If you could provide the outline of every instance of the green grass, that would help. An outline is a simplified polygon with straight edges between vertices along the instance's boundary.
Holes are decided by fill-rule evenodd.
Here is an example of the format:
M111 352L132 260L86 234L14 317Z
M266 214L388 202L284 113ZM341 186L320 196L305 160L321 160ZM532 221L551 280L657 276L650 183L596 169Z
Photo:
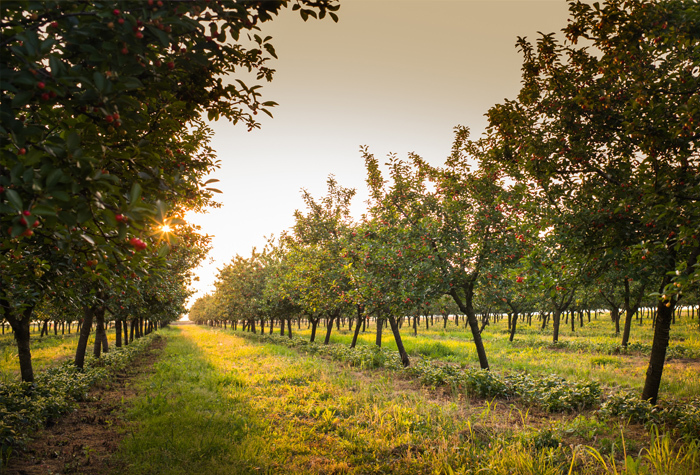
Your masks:
M40 337L40 332L34 330L31 334L31 350L33 367L35 374L50 367L56 366L62 362L74 357L79 336L74 325L72 334L63 334L54 335L52 330L48 336ZM6 330L5 334L0 336L0 383L6 383L20 380L20 372L16 344L12 333ZM114 344L115 338L114 328L107 331L108 340L111 348ZM88 354L92 354L92 346L94 342L94 330L88 343Z
M645 319L643 325L633 324L630 341L631 350L626 354L608 354L620 345L621 335L615 335L613 325L607 315L600 315L589 323L585 320L583 329L576 326L575 333L562 321L560 345L551 345L551 326L542 332L534 318L531 327L524 320L520 320L514 342L508 341L507 320L503 319L486 327L482 335L490 365L493 369L526 371L535 375L556 374L569 379L595 380L604 385L638 391L642 389L649 360L648 351L639 351L634 348L650 348L653 335L650 320ZM418 329L418 335L414 337L412 328L405 324L401 330L402 339L409 354L420 355L463 364L467 366L478 367L478 361L471 334L463 325L457 327L452 320L443 330L442 319L435 319L435 325L426 331L424 320ZM660 392L684 398L700 395L700 358L667 360ZM670 348L682 347L692 355L700 355L700 331L697 319L692 320L684 315L672 326ZM331 342L349 345L353 335L346 327L339 330L334 327ZM358 344L375 345L375 327L373 322L358 339ZM391 331L384 329L383 346L390 349L397 349ZM302 329L294 328L294 334L308 339L311 331L302 324ZM323 341L324 331L316 338Z
M153 375L139 383L142 396L130 404L127 436L115 458L123 464L115 473L146 474L246 474L271 473L320 474L394 474L619 473L627 463L628 473L662 473L650 471L654 461L667 464L663 473L692 473L700 469L697 444L681 444L683 460L667 461L674 453L672 439L665 434L655 440L643 427L596 419L589 413L574 415L544 414L527 407L503 401L470 401L462 396L427 390L414 382L397 379L389 370L360 370L318 357L306 356L285 347L263 344L217 329L193 326L163 330L168 343ZM623 446L631 458L625 462ZM596 453L606 462L605 468L598 459ZM632 472L632 464L641 468Z

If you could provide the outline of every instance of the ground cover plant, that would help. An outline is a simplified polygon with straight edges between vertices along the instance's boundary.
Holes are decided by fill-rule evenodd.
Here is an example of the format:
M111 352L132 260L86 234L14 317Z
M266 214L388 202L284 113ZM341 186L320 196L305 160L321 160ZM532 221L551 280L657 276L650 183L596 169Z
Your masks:
M32 359L34 368L39 372L68 360L74 357L79 335L78 333L58 335L51 334L40 337L40 331L31 334L32 346ZM9 331L7 334L0 336L0 382L6 383L19 380L20 376L16 345L12 335ZM110 342L114 342L115 336L114 328L107 331L107 336ZM88 341L88 347L94 344L94 335Z
M129 409L130 433L116 456L129 473L300 473L309 474L332 473L620 473L691 473L699 468L697 442L684 442L677 435L617 417L601 418L589 410L559 413L546 412L517 400L469 398L465 393L429 389L416 381L396 377L394 371L362 365L352 366L315 355L300 354L296 348L268 344L220 329L192 326L164 330L169 342L153 376L140 384L144 395ZM357 349L370 359L371 346ZM309 344L293 338L298 346L308 348ZM395 367L401 368L400 359L394 354Z
M157 335L153 334L135 341L129 345L104 354L100 359L89 358L82 370L76 367L70 362L64 362L39 372L33 383L17 381L0 383L0 452L3 471L14 451L22 449L35 431L46 425L54 422L65 413L74 408L77 401L85 400L91 387L97 383L103 381L116 372L121 371L150 346Z
M533 326L521 325L516 339L510 343L506 316L498 320L492 319L482 332L485 348L489 351L492 367L498 371L526 371L534 375L556 374L561 377L595 381L607 386L641 392L647 360L650 350L644 343L653 330L651 321L634 326L628 348L621 347L608 313L602 313L574 331L563 331L557 344L553 344L549 334L533 322ZM663 390L674 397L687 398L700 395L700 333L697 328L697 322L682 314L678 319L672 334L666 371L662 385ZM471 332L452 320L444 327L441 319L427 329L424 322L416 336L411 325L404 324L401 330L403 344L410 355L423 356L476 368L478 360L470 342ZM363 332L357 336L357 345L376 345L376 324L372 320ZM329 341L350 347L354 333L346 327L342 327L334 332ZM311 331L305 322L295 325L294 335L309 340ZM382 341L382 348L397 349L393 338Z

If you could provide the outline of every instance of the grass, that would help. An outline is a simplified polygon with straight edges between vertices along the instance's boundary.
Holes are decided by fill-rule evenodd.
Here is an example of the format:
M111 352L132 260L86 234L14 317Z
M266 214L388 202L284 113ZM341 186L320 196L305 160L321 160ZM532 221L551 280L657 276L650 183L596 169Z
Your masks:
M34 330L31 334L31 345L32 363L35 374L74 357L79 336L74 327L72 333L63 335L62 334L54 335L52 330L48 336L40 337L40 332ZM20 371L16 345L12 332L6 331L5 335L0 335L0 383L7 383L20 380ZM111 348L114 344L115 336L114 328L107 331L108 340ZM92 346L94 342L94 330L88 342L88 354L92 354Z
M628 466L627 473L694 473L700 469L697 444L678 444L667 435L650 433L642 426L596 419L589 413L562 415L545 414L524 406L500 401L479 401L422 388L416 383L395 378L391 372L380 370L360 370L318 357L304 356L287 348L244 339L231 332L194 326L167 329L159 333L169 340L163 356L151 377L141 383L142 396L130 407L128 434L115 459L124 462L118 473L143 474L173 474L196 473L223 474L282 473L315 474L395 474L618 473ZM663 472L653 470L655 464L663 464Z
M525 371L536 375L555 374L570 379L595 380L606 386L641 391L649 361L648 350L641 351L634 348L650 348L653 330L649 319L645 319L643 325L633 324L630 341L631 350L626 354L609 354L619 347L621 336L614 333L614 328L607 315L603 314L590 322L585 321L583 328L576 327L575 333L562 321L562 333L558 345L551 345L551 327L541 332L536 321L530 326L520 320L514 343L508 342L507 319L503 319L486 327L482 335L490 366L495 369ZM409 354L421 355L478 368L478 360L470 332L462 326L457 327L452 320L443 328L442 319L433 326L427 331L424 322L419 326L418 335L414 337L412 327L405 324L401 331L403 342ZM684 398L700 395L700 358L668 359L662 381L661 392ZM700 355L700 330L696 321L683 314L672 327L670 347L693 355ZM349 345L353 334L345 328L333 330L331 342ZM358 344L375 345L375 327L373 322L358 339ZM383 347L397 349L390 331L384 330ZM308 339L311 331L302 324L302 329L294 328L294 334Z

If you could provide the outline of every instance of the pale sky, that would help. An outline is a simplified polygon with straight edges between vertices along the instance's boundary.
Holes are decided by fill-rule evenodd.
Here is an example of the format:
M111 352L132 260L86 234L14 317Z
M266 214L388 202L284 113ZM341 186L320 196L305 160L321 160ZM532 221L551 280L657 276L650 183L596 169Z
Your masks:
M303 187L319 198L325 194L327 177L332 173L340 185L357 189L354 208L357 217L364 211L367 198L364 163L358 148L365 144L380 160L392 151L402 158L413 151L435 165L441 165L450 152L455 125L467 125L475 138L484 131L486 110L505 99L514 99L519 91L522 59L514 46L518 35L534 41L543 33L559 32L566 24L568 9L565 0L341 0L338 24L329 19L304 21L289 8L278 18L262 26L261 36L271 35L279 59L269 65L277 70L273 82L262 85L263 100L272 100L280 104L272 110L274 118L261 117L262 128L254 131L222 121L211 124L216 134L212 143L223 165L211 178L218 178L222 208L187 218L202 227L203 232L214 236L210 262L198 269L197 297L212 291L217 271L237 254L249 257L252 247L263 248L268 237L292 226L294 210L304 208L300 191Z

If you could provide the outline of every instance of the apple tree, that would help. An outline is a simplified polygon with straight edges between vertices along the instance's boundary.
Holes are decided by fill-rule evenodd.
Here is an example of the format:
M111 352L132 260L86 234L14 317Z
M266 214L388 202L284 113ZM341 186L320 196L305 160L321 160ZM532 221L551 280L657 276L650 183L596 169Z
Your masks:
M541 36L535 45L521 37L517 43L523 54L523 86L517 98L493 107L489 112L489 141L494 147L493 159L517 179L536 183L550 201L569 210L568 223L591 230L597 247L631 249L635 258L654 255L663 279L658 297L658 312L649 364L642 398L657 401L674 308L684 289L699 279L698 256L700 252L700 179L697 124L700 119L700 73L700 7L693 1L610 0L601 5L570 0L570 19L562 41L553 34ZM609 210L594 218L590 210Z

